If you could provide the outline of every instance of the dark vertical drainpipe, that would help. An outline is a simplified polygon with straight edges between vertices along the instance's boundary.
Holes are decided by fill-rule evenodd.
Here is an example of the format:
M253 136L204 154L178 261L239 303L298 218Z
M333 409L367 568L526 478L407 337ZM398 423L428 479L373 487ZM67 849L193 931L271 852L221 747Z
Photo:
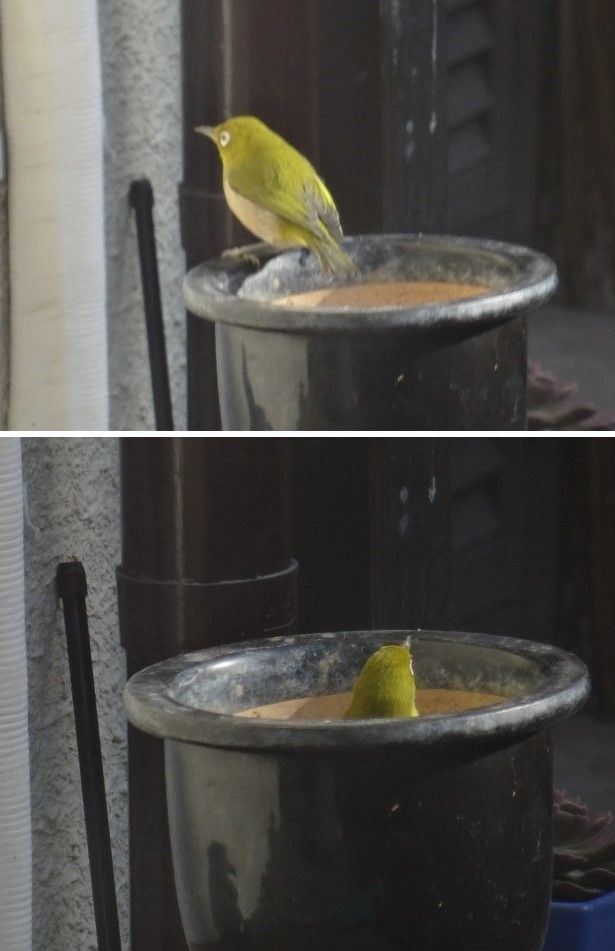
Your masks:
M370 0L315 0L318 53L318 148L319 168L334 196L344 230L348 234L382 232L382 178L383 170L381 81L380 18L379 3Z
M439 0L380 0L381 20L383 136L382 144L384 160L383 183L383 205L385 230L396 231L436 232L442 230L445 221L447 184L447 133L446 87L447 79L444 23L445 5Z
M283 439L141 439L126 437L121 442L122 512L122 564L117 573L120 632L127 656L128 674L175 654L235 640L286 633L294 628L296 612L296 565L291 556L289 503L288 448ZM132 729L129 733L129 782L131 925L132 951L186 951L176 903L167 826L162 743Z
M216 121L216 117L224 112L224 36L221 0L210 0L205 4L191 0L184 0L182 8L183 108L183 146L184 162L183 181L179 188L180 222L182 245L185 251L187 268L216 255L228 244L229 221L213 161L206 161L205 140L193 132L196 125ZM214 330L211 325L187 314L188 428L220 429L220 414L218 401ZM199 425L195 427L190 417L190 405L200 406Z
M451 542L451 502L448 439L440 437L373 439L370 443L370 478L372 618L374 627L393 628L399 627L445 629L450 626Z
M219 254L224 248L254 240L232 218L222 197L220 163L212 143L192 131L197 124L216 124L229 115L256 114L317 162L316 88L317 62L315 35L315 5L308 0L293 0L292 4L273 0L182 0L184 126L184 180L180 188L180 208L182 236L188 267ZM220 428L216 378L214 332L211 325L188 314L187 364L188 384L188 428L193 429Z
M371 619L370 578L370 519L368 463L370 440L363 438L312 438L290 439L293 550L301 566L299 581L299 628L301 632L359 629L369 628Z
M370 474L372 619L375 627L446 627L450 624L451 520L448 445L444 439L417 438L373 440L370 449ZM390 231L438 232L444 228L446 209L447 160L446 61L444 42L444 6L440 0L380 0L382 65L383 151L383 229Z

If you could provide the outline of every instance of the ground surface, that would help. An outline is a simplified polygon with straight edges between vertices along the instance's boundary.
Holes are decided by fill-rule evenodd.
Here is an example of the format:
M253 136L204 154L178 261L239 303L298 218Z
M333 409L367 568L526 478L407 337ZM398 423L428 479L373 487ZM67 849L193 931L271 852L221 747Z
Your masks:
M565 790L572 799L578 796L594 811L599 812L609 811L615 814L615 720L600 719L590 715L582 714L557 726L553 731L555 767L554 783L556 788Z
M530 317L528 337L529 358L538 362L544 370L549 371L563 382L574 382L578 384L577 400L594 402L603 412L615 414L615 312L566 308L556 305L551 305L538 311Z

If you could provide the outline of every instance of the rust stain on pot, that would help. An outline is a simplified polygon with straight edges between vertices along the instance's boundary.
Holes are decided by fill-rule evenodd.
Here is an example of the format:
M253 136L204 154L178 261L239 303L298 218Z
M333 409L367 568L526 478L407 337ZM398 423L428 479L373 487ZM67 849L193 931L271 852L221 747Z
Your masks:
M483 285L442 281L375 281L358 284L319 288L275 299L271 302L279 306L304 308L335 309L345 308L378 309L422 306L426 304L457 300L485 295L489 289Z

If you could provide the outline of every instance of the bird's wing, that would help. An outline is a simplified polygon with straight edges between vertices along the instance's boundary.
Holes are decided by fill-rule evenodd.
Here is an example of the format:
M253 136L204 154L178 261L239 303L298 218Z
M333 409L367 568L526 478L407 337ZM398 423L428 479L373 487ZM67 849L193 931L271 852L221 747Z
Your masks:
M337 243L341 243L344 237L340 222L339 215L331 194L322 180L318 176L312 186L316 193L313 200L319 218L324 224L329 233Z
M337 212L330 194L305 158L298 168L292 170L269 158L265 160L257 154L227 172L229 185L242 196L287 220L304 228L321 240L331 237L336 241L341 241L343 237Z

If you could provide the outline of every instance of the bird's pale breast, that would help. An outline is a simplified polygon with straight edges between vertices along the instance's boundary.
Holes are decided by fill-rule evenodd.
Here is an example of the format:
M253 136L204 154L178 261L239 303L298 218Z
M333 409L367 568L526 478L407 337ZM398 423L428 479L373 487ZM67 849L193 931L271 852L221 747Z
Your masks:
M278 215L258 205L240 194L229 185L225 177L223 181L224 194L231 211L248 230L262 240L277 247L284 247L296 245L296 240L291 242L285 238L281 220Z

